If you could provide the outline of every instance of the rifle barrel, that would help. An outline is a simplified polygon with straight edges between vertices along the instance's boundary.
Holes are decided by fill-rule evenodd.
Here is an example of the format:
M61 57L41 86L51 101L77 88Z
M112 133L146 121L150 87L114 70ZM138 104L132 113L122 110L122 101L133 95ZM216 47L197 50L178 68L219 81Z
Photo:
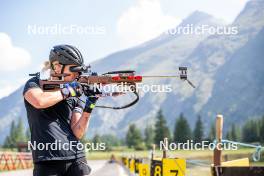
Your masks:
M166 76L141 76L144 78L180 78L180 76L173 76L175 75L168 76L164 75Z

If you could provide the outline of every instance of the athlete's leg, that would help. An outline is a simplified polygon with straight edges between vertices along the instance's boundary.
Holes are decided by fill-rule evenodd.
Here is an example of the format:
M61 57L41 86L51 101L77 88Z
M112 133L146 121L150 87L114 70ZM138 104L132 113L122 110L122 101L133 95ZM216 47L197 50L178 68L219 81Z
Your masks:
M62 176L63 170L65 173L65 164L59 161L60 162L48 161L47 162L43 162L35 164L34 165L33 176Z
M70 166L69 166L66 176L86 176L90 174L91 170L91 169L87 163L86 159L85 158L84 156L83 158L81 158L74 160Z

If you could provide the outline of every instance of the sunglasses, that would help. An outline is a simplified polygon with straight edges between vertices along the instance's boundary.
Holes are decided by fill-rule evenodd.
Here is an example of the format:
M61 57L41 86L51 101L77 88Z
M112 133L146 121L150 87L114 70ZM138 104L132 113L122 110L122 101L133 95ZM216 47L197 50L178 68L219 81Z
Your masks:
M68 69L72 72L87 72L88 68L87 66L72 66ZM63 64L59 63L55 63L57 64L51 64L52 71L53 70L55 70L55 67L58 66L61 68L63 67Z

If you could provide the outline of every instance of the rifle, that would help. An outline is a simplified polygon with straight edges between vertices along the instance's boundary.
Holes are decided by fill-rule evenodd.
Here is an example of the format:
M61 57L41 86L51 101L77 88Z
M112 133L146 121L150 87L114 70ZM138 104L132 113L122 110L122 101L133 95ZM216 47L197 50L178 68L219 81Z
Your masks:
M136 75L134 70L128 70L112 71L104 73L101 75L99 75L95 72L91 72L91 66L75 66L70 68L70 71L82 73L75 80L80 83L80 84L84 90L86 96L116 96L124 93L123 92L103 93L97 89L93 89L93 93L91 87L98 84L105 85L112 84L126 86L130 86L130 91L135 95L135 99L129 103L122 106L115 107L107 106L95 106L101 108L120 109L124 109L132 106L139 101L139 96L138 92L136 88L136 84L142 82L144 78L179 78L180 80L187 81L194 89L195 87L187 78L187 67L179 67L180 75L178 76L146 76ZM39 79L40 81L40 87L45 91L51 91L61 89L65 83L67 83L64 79L65 76L68 76L68 74L51 74L51 78L43 80ZM28 74L31 76L36 76L40 78L40 72L33 74ZM91 92L91 94L88 93Z

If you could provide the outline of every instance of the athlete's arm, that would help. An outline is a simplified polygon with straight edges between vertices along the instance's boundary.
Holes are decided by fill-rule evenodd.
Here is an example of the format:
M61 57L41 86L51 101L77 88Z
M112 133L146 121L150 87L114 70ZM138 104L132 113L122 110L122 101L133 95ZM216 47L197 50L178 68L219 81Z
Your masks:
M85 103L84 110L83 108L81 104L80 104L74 109L71 121L71 128L75 136L79 139L81 139L86 132L87 129L89 124L90 116L90 115L92 111L95 106L95 104L98 98L96 97L87 97Z
M33 88L27 90L24 95L25 99L32 105L36 108L39 109L46 108L52 106L66 98L76 96L80 96L82 93L82 89L81 91L79 83L74 81L74 82L64 84L62 89L60 90L49 92L44 92L41 88L37 87L33 87Z
M73 132L76 137L76 138L80 140L82 138L86 131L89 125L90 115L90 113L86 112L81 113L79 112L73 112L72 118L71 121L71 128Z
M26 91L25 95L24 93L24 98L33 106L38 109L47 108L54 105L59 102L63 100L63 96L60 90L56 91L48 92L42 92L44 91L40 88L39 88L35 87L37 88L32 88Z

